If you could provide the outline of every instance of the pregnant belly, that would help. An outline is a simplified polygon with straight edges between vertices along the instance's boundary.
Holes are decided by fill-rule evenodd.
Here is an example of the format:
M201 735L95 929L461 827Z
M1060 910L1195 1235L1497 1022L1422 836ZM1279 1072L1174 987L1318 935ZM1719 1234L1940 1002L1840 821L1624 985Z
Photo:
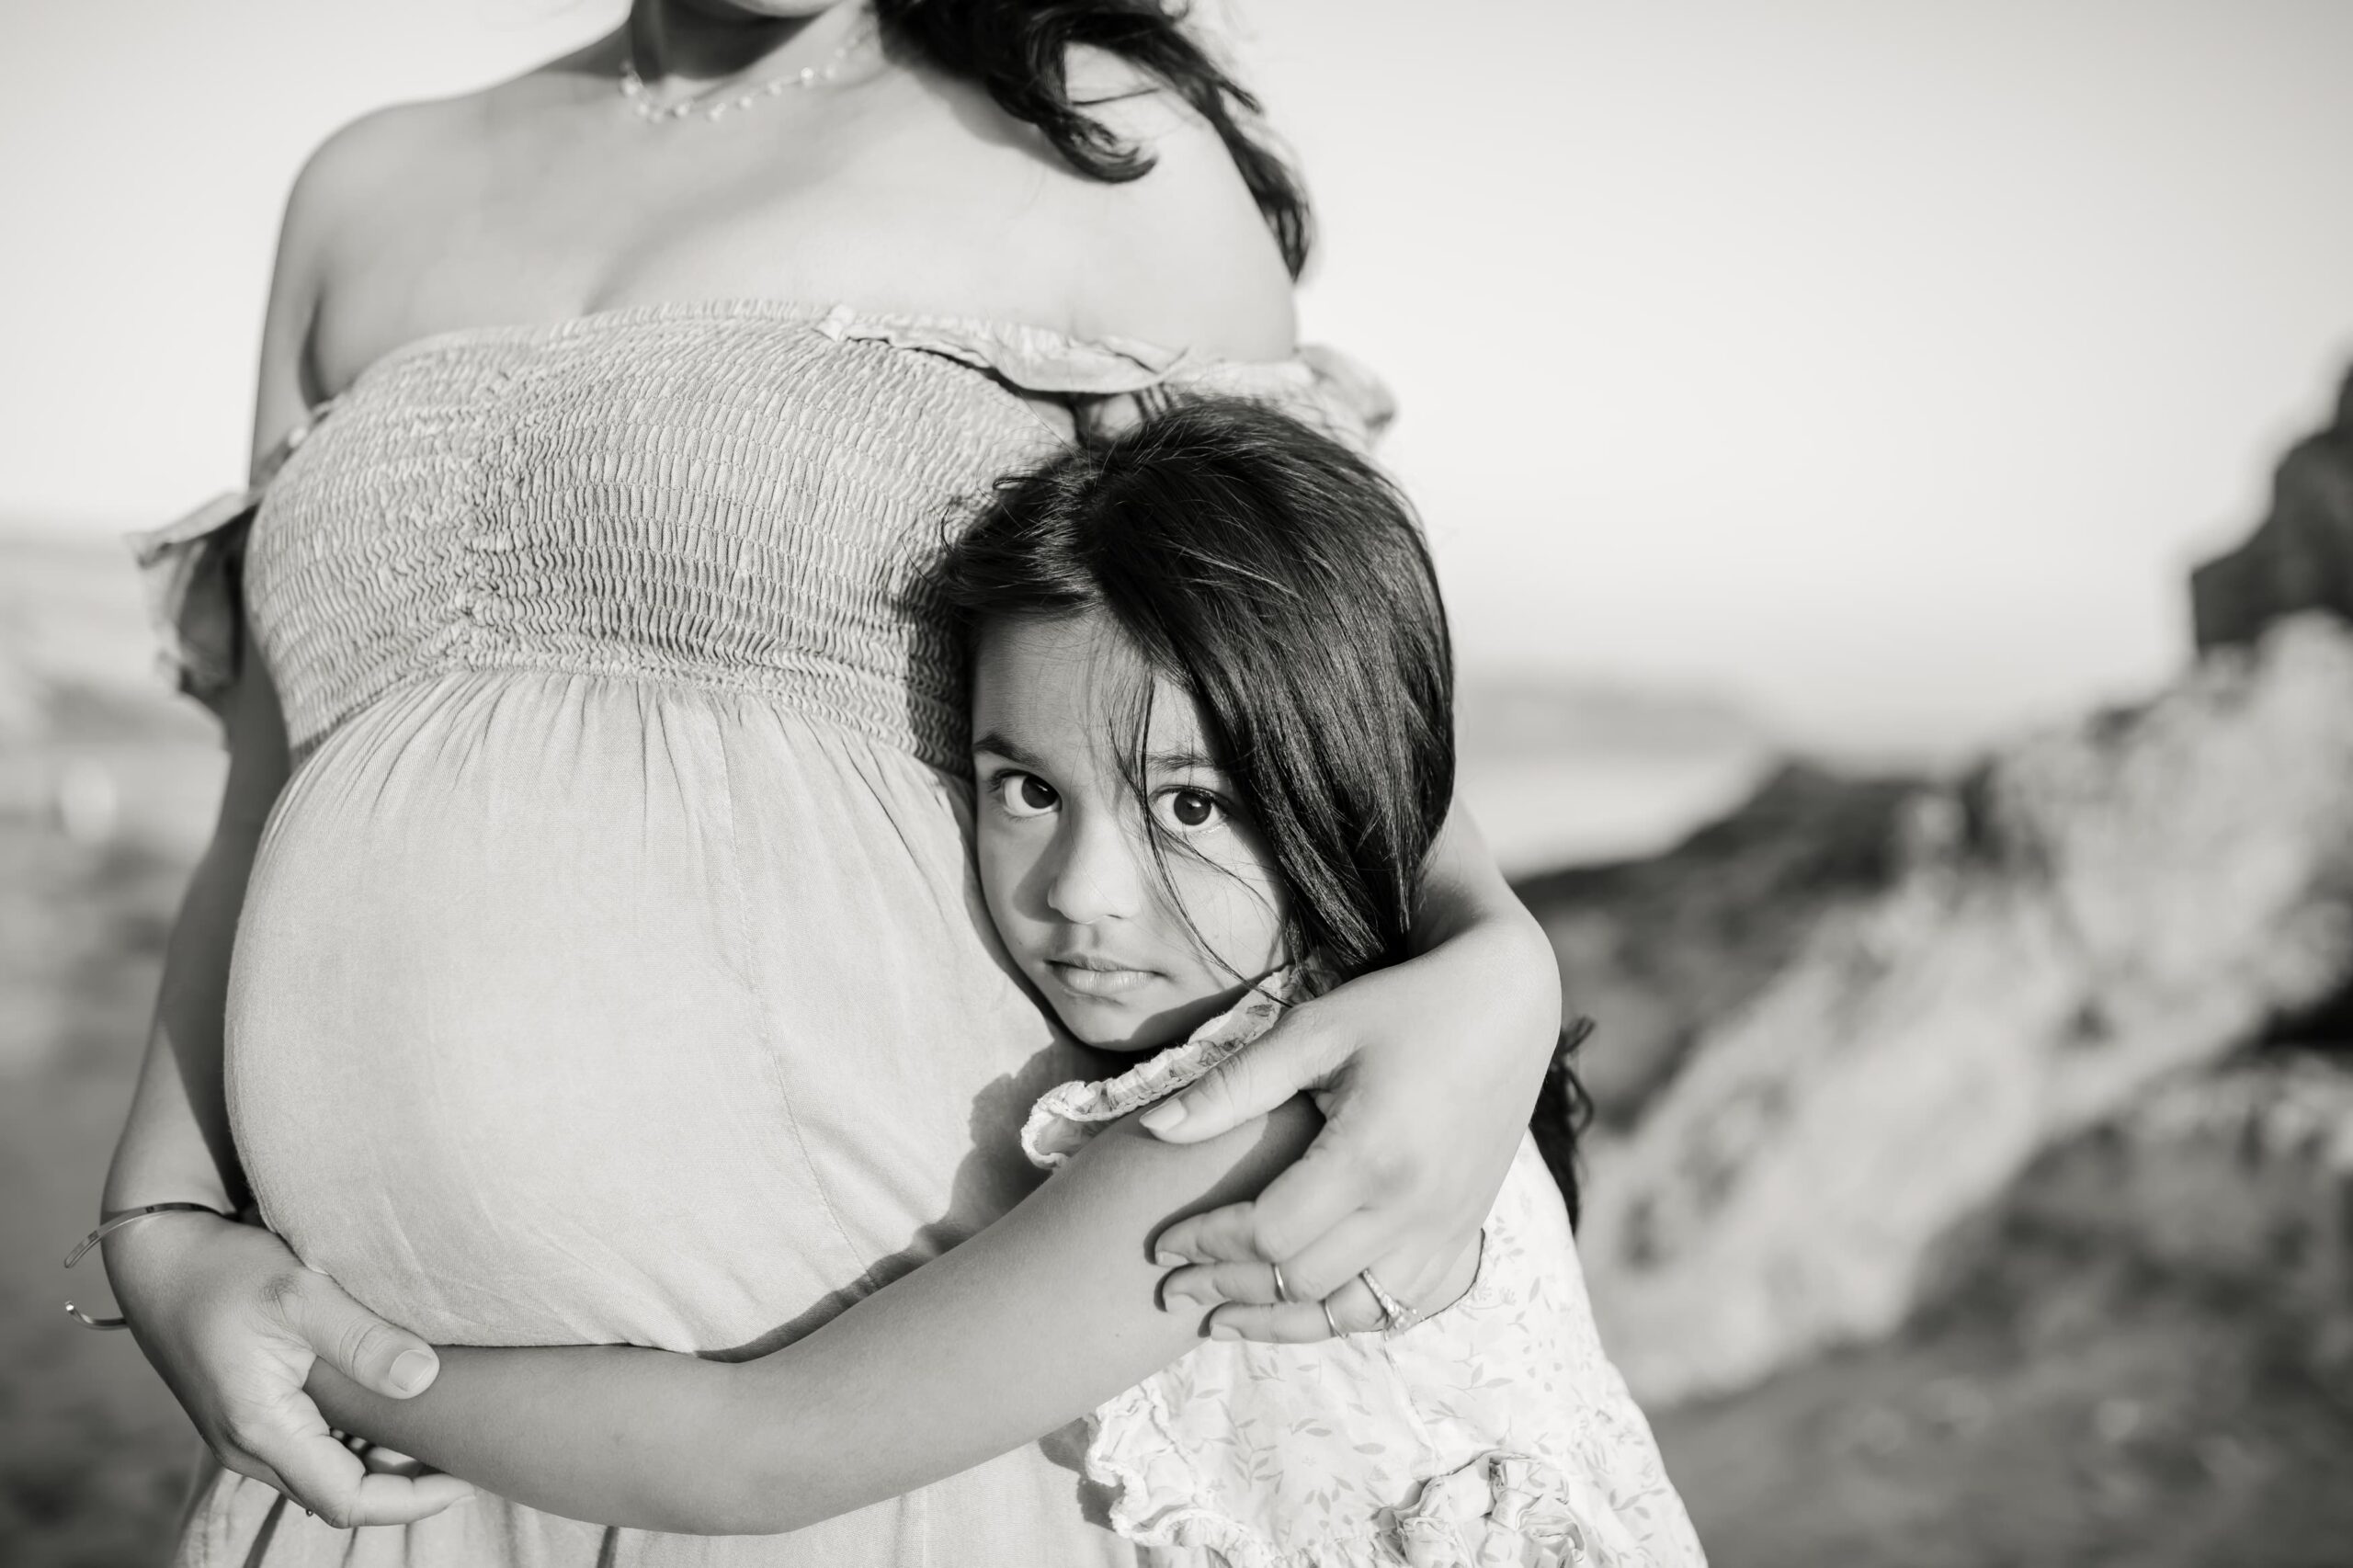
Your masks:
M1063 1051L993 950L969 886L959 789L913 760L742 697L584 676L503 672L448 676L392 694L339 730L297 770L258 856L236 944L229 1007L228 1078L235 1138L267 1219L301 1255L381 1312L444 1343L625 1341L686 1349L734 1347L808 1326L855 1291L986 1222L1028 1186L1010 1132L1036 1090L1082 1068Z

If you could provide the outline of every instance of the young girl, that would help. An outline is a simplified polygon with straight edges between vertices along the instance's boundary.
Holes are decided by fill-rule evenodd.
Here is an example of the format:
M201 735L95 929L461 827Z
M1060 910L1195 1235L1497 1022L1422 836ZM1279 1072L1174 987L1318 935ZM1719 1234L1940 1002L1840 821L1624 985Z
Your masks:
M1417 880L1452 796L1451 674L1444 615L1423 541L1402 499L1369 463L1291 419L1246 403L1199 402L1009 483L949 555L940 578L971 634L978 863L987 911L1013 962L1079 1040L1141 1059L1115 1075L1051 1090L1030 1115L1024 1146L1058 1174L1005 1220L779 1352L732 1365L623 1348L445 1351L442 1376L424 1396L396 1404L320 1369L312 1389L337 1424L524 1502L608 1523L722 1532L786 1530L922 1484L1088 1416L1085 1472L1110 1489L1109 1523L1151 1562L1246 1568L1500 1564L1699 1564L1702 1554L1646 1426L1597 1339L1561 1196L1526 1138L1480 1240L1437 1286L1404 1293L1368 1271L1323 1302L1294 1302L1279 1271L1261 1262L1208 1263L1160 1277L1133 1238L1251 1191L1313 1135L1318 1113L1303 1100L1225 1140L1171 1147L1133 1131L1133 1116L1192 1082L1267 1028L1288 1002L1405 955ZM1263 1310L1294 1345L1240 1342L1224 1319Z

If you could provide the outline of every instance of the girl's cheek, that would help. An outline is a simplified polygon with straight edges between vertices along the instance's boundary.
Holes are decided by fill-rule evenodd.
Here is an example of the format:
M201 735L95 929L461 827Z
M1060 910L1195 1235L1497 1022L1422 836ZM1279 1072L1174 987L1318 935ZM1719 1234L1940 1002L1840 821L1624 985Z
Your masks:
M1213 952L1230 964L1245 969L1279 962L1283 906L1270 878L1253 858L1236 857L1230 861L1189 868L1179 885L1188 914Z

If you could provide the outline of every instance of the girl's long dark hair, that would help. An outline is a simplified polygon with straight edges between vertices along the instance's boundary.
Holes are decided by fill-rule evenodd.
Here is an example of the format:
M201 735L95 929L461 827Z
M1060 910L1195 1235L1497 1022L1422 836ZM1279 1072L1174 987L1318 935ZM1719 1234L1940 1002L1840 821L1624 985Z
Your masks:
M937 580L969 628L993 619L1106 613L1152 669L1193 699L1213 750L1290 893L1290 951L1316 956L1346 974L1405 957L1425 862L1445 822L1453 791L1452 668L1446 617L1422 534L1404 497L1372 464L1336 441L1266 406L1236 400L1186 402L1106 442L1071 449L1039 470L1004 482L978 520L951 548Z
M1071 96L1064 64L1072 47L1094 47L1129 62L1176 93L1216 131L1276 239L1292 277L1302 274L1313 245L1312 212L1298 176L1255 128L1262 110L1257 100L1224 70L1184 25L1183 14L1156 0L871 0L884 39L944 74L975 83L1009 116L1036 128L1071 165L1099 181L1123 182L1142 177L1154 165L1149 155L1115 134Z
M1070 449L1038 470L1003 481L975 523L950 545L933 580L971 636L992 619L1107 614L1153 671L1188 694L1288 892L1290 951L1321 958L1345 975L1406 958L1424 868L1448 814L1454 786L1453 675L1447 618L1422 533L1406 501L1377 468L1341 444L1269 408L1243 401L1183 402L1116 437ZM1537 1107L1533 1129L1574 1224L1580 1212L1576 1142L1592 1110L1571 1061L1591 1022L1581 1018L1564 1031ZM1144 722L1134 722L1122 744L1131 787L1142 791Z

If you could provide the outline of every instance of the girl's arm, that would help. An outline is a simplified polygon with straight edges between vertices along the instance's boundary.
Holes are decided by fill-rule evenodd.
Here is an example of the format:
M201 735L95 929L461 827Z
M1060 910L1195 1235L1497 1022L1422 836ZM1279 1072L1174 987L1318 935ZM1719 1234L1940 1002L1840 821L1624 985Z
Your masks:
M1415 931L1418 957L1359 978L1290 1012L1278 1027L1182 1096L1144 1115L1151 1131L1174 1142L1212 1137L1299 1092L1312 1093L1327 1119L1320 1137L1256 1199L1172 1225L1159 1248L1192 1265L1250 1259L1279 1263L1297 1306L1223 1305L1214 1320L1247 1338L1279 1341L1322 1336L1318 1300L1369 1267L1393 1294L1427 1311L1469 1251L1507 1172L1558 1038L1562 1004L1559 973L1545 934L1504 881L1476 827L1458 800L1425 878L1424 905ZM1223 1299L1213 1269L1188 1269L1183 1290L1208 1306Z
M1308 1143L1320 1119L1304 1101L1192 1146L1164 1144L1122 1121L1107 1130L1009 1215L794 1344L755 1362L727 1363L619 1346L483 1350L444 1346L442 1371L431 1390L407 1403L384 1400L321 1368L311 1392L336 1424L527 1505L593 1522L676 1531L767 1533L793 1529L938 1480L1051 1432L1163 1367L1199 1342L1199 1318L1158 1310L1148 1239L1174 1214L1245 1196Z

